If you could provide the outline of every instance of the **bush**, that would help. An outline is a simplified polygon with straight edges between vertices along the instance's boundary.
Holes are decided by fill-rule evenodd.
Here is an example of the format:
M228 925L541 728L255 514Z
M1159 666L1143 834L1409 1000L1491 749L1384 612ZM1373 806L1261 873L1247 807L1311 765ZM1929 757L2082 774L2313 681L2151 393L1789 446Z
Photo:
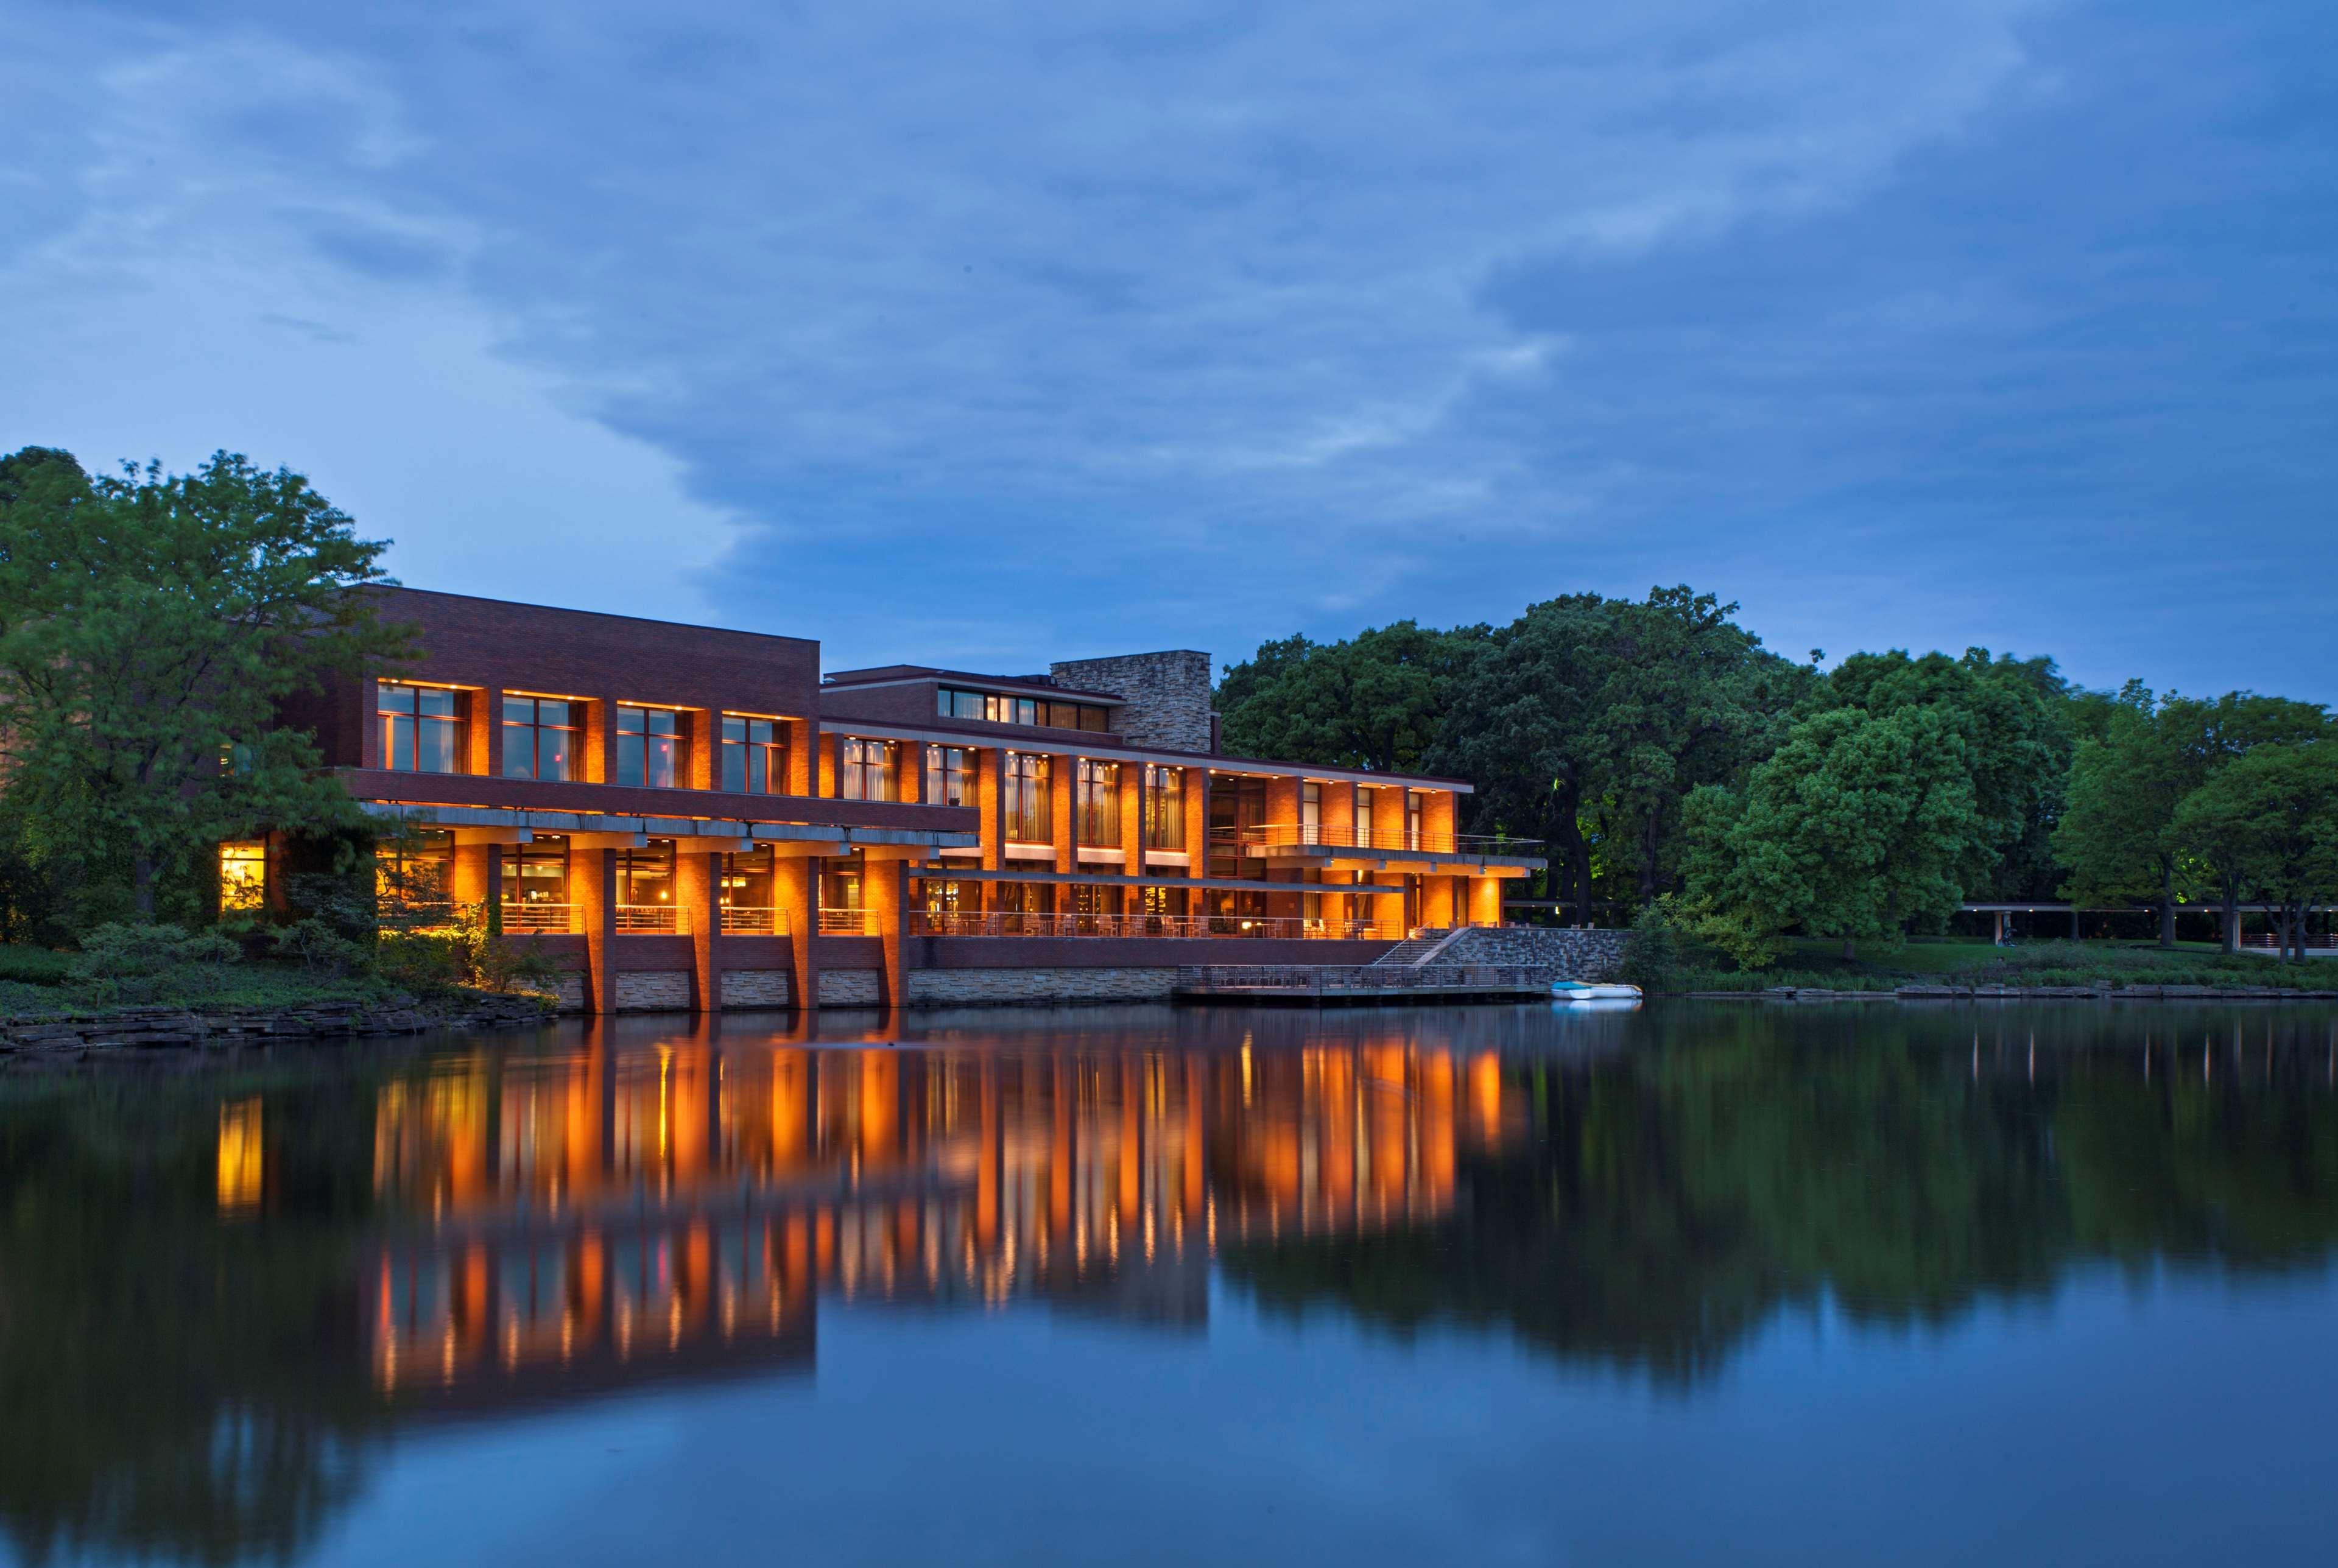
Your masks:
M311 916L273 929L269 943L275 956L298 960L308 973L319 975L346 976L371 968L373 956L365 945L342 934L326 919Z
M74 960L72 955L39 947L16 945L0 945L0 982L33 986L55 986L66 984L72 977Z
M1671 989L1680 962L1679 937L1669 913L1657 902L1643 907L1635 918L1626 941L1618 969L1618 978L1651 993Z
M201 997L215 995L227 981L229 967L241 957L236 945L217 932L191 933L172 926L110 923L89 931L71 971L72 988L81 999L101 1005Z

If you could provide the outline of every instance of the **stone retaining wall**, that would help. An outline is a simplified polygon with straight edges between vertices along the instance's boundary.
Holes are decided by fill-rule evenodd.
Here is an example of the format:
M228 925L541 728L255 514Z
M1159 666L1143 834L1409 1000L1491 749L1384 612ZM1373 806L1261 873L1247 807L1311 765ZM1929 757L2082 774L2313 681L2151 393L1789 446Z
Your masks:
M1613 978L1621 960L1628 932L1621 929L1513 926L1498 928L1472 928L1462 932L1435 957L1437 963L1522 965L1547 968L1550 978L1602 981Z
M644 971L637 972L620 972L614 975L614 1004L616 1011L687 1011L691 1008L693 985L692 974L683 971Z
M977 969L937 969L911 971L907 977L908 1000L911 1005L977 1005L1058 1002L1157 1002L1170 1000L1178 971L1174 967L1083 967L1077 968Z
M59 1014L0 1020L0 1052L74 1052L96 1049L189 1047L218 1048L271 1040L326 1036L373 1036L411 1034L436 1029L481 1029L538 1024L549 1016L543 1001L532 995L481 995L453 1007L425 1007L406 997L394 996L377 1003L335 1002L289 1009L143 1007L84 1016Z
M731 970L723 973L720 981L723 1004L726 1008L742 1010L784 1008L790 1004L793 978L788 970Z

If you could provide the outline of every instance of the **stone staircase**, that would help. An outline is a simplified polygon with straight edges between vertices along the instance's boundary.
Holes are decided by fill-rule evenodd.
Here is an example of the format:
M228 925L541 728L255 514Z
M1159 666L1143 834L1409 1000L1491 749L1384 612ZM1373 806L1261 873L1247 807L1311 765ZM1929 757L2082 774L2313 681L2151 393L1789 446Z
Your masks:
M1459 935L1459 930L1424 927L1416 931L1374 961L1374 966L1416 966L1429 962Z

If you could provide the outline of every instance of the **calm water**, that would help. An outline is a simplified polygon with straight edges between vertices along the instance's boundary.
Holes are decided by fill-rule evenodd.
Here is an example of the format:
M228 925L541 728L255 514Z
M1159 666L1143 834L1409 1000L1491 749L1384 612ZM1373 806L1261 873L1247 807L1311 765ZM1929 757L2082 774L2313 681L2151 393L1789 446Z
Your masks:
M1518 1008L1333 1013L1131 1010L934 1016L894 1033L831 1014L811 1040L736 1020L712 1033L644 1020L371 1052L285 1050L241 1061L0 1076L0 1558L361 1563L2067 1563L2330 1562L2338 1546L2338 1012L1875 1005L1756 1010L1673 1004L1630 1015Z

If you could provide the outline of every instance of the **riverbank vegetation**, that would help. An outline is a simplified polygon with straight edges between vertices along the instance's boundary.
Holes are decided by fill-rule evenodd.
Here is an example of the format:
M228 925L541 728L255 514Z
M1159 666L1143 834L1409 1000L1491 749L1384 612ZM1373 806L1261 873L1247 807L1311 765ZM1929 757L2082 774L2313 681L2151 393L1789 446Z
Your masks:
M1227 750L1370 769L1419 769L1471 779L1471 828L1543 840L1552 865L1533 890L1563 923L1635 924L1644 958L1661 931L1675 981L1783 984L1781 975L1812 972L1805 948L1821 940L1852 971L1862 952L1950 932L1964 903L2057 901L2156 908L2159 956L2146 961L2104 946L2085 956L1993 958L1980 969L2101 975L2144 965L2167 971L2270 983L2273 967L2254 960L2176 956L2178 905L2217 906L2226 953L2236 953L2244 905L2265 905L2282 957L2303 963L2309 936L2330 928L2316 906L2338 897L2338 732L2323 705L2242 691L2201 700L2130 683L2115 693L2074 687L2047 657L1891 651L1794 662L1766 650L1716 596L1675 586L1636 602L1580 593L1534 604L1511 624L1436 630L1404 622L1329 644L1285 638L1226 670L1217 691Z
M0 1014L151 1004L262 1006L540 983L547 966L487 932L475 912L436 932L403 929L378 917L373 877L375 828L319 762L311 736L283 720L283 702L335 673L392 664L410 651L406 633L380 623L355 586L388 581L378 564L387 542L368 540L300 475L221 452L189 475L150 466L93 478L69 453L32 446L0 459ZM287 897L258 909L221 897L219 844L270 831L296 836L316 852L312 868L285 877Z

